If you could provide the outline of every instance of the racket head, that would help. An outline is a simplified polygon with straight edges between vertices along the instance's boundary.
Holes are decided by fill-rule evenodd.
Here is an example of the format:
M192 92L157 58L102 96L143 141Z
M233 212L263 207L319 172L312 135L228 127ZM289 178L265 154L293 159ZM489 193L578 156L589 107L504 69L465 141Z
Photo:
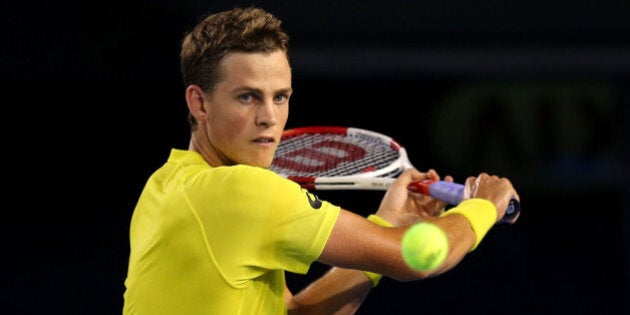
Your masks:
M390 137L380 133L360 128L337 126L305 126L285 130L283 134L270 169L281 175L299 183L305 188L316 188L313 184L319 182L335 183L350 182L355 179L386 178L396 178L404 169L412 167L408 159L406 151L400 144Z

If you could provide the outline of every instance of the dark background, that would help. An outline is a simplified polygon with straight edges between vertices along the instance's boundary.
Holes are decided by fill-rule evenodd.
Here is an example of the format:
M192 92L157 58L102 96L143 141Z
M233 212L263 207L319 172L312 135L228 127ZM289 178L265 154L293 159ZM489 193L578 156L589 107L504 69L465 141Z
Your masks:
M288 127L311 124L348 125L387 133L407 147L414 166L422 170L433 168L460 181L483 170L510 178L522 197L523 215L517 224L498 226L487 235L480 247L451 271L434 279L404 283L385 278L364 303L359 314L627 314L630 310L630 226L629 198L630 1L599 1L347 1L336 3L313 1L99 1L2 2L0 66L3 93L4 195L7 199L0 237L3 259L2 304L7 314L121 314L128 253L128 225L136 199L148 175L165 160L171 147L187 148L188 134L184 96L178 70L179 40L203 14L257 2L280 18L290 37L295 90ZM375 211L381 192L323 192L319 195L364 215ZM295 291L326 269L317 263L307 276L288 275Z

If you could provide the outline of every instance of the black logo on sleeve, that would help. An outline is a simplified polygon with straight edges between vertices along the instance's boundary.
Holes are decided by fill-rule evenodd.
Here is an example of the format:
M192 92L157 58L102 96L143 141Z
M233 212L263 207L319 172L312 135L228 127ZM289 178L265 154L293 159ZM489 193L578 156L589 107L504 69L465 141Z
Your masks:
M322 206L322 201L315 195L308 192L306 192L306 195L310 204L312 208L316 210L321 208Z

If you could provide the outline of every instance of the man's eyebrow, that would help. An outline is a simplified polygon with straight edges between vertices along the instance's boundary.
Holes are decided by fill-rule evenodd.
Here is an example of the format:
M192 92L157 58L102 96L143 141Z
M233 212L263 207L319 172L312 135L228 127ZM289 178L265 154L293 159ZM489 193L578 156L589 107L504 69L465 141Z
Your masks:
M293 91L294 90L290 87L282 89L281 89L276 92L284 94L292 93Z
M262 90L255 88L247 86L241 86L234 89L233 88L233 92L241 93L242 92L248 92L253 93L262 94Z
M248 92L261 95L263 94L263 91L260 89L247 86L242 86L234 89L233 91L238 93L243 92ZM274 94L285 94L292 93L293 90L292 87L288 87L275 91Z

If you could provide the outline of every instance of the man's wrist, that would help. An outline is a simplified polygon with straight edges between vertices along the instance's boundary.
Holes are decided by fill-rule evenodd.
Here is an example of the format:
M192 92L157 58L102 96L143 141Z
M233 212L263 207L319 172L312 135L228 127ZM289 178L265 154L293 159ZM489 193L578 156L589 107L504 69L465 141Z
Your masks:
M496 223L497 217L496 209L493 203L487 200L481 199L469 199L464 201L454 208L443 213L441 217L455 214L459 214L466 218L470 224L473 231L476 237L475 243L470 250L471 252L475 249L492 226Z
M381 226L390 227L394 226L393 225L382 218L374 214L371 214L366 218L370 221ZM367 277L371 280L372 284L372 287L376 287L382 277L382 275L380 274L367 271L363 271Z
M375 214L371 214L366 218L370 221L376 224L387 227L393 227L393 225L389 222L379 216Z

